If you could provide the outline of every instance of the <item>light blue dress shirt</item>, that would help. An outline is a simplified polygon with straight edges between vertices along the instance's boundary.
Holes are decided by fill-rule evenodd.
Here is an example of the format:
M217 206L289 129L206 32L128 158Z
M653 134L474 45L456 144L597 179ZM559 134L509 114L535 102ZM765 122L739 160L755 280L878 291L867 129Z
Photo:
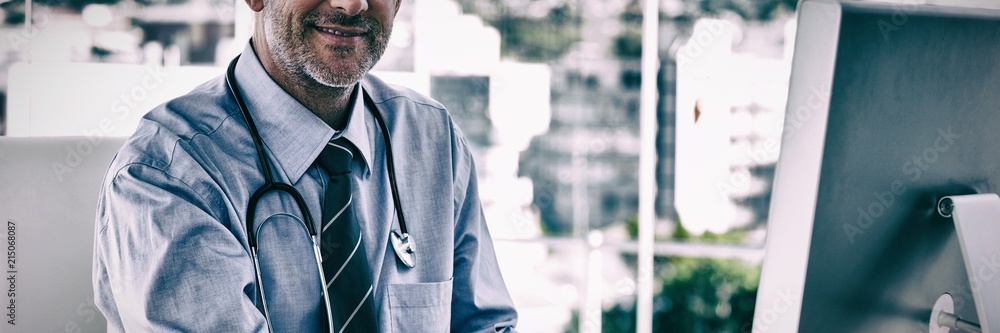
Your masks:
M392 87L369 74L360 84L346 129L337 133L282 89L267 75L249 43L236 67L236 79L260 133L276 180L292 184L303 196L314 221L320 221L322 199L328 176L313 162L330 139L344 136L361 151L352 164L354 209L362 230L375 284L374 297L381 332L513 332L517 316L499 270L477 192L475 169L467 143L441 104L407 89ZM103 183L98 209L93 272L96 303L108 320L109 331L147 332L267 332L245 233L247 200L264 181L247 127L221 76L149 112L113 160ZM253 226L258 229L260 268L272 323L276 332L318 332L321 293L317 267L301 213L289 195L272 193L261 198ZM368 92L385 119L391 135L401 203L416 250L417 266L409 269L397 260L389 242L390 230L398 227L388 182L384 141L376 122L358 94Z

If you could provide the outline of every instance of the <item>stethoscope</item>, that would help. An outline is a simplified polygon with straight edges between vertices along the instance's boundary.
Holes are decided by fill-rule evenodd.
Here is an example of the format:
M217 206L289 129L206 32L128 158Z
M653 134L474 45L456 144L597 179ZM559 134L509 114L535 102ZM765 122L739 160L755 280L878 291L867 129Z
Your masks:
M262 140L253 121L242 95L239 91L235 76L235 67L240 56L238 54L229 65L225 80L230 93L235 100L246 122L254 144L265 182L250 196L246 216L246 234L255 272L256 281L261 298L264 314L269 330L273 332L262 282L260 265L258 259L257 236L253 226L256 206L261 197L272 191L285 192L294 199L302 215L313 246L315 259L320 277L319 282L328 318L332 318L329 296L324 283L326 279L323 272L318 237L308 208L300 193L291 184L275 181L266 157ZM400 227L391 231L390 240L397 257L404 265L411 268L415 267L415 250L412 238L408 234L402 209L400 203L395 175L390 135L384 120L368 93L364 91L363 96L365 107L370 110L379 126L385 142L387 168L394 206ZM330 320L330 332L333 332L333 324Z

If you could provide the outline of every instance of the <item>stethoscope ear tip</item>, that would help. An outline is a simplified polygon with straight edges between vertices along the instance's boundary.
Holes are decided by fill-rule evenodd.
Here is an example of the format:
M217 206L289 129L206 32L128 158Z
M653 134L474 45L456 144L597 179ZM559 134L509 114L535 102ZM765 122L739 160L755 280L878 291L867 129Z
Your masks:
M401 233L396 229L392 229L390 236L390 241L398 259L405 265L411 268L415 267L415 247L408 233Z

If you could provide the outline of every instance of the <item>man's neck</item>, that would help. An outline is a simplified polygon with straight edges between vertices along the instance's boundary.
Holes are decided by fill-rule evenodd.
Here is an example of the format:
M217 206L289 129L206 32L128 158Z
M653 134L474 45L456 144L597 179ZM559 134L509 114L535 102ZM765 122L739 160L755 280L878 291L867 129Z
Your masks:
M259 37L251 40L254 50L263 67L270 77L284 90L332 128L336 130L341 130L345 128L353 103L352 96L357 84L351 87L342 88L326 86L312 80L289 75L295 69L289 68L280 68L267 50L267 46L262 44Z

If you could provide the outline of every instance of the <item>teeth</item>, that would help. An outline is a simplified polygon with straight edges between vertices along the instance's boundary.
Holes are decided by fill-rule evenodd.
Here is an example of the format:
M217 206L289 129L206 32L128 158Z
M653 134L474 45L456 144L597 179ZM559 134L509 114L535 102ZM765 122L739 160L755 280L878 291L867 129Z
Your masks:
M347 33L339 31L321 27L317 27L318 29L319 30L328 33L335 34L333 35L348 37L358 36L361 34L351 33Z

